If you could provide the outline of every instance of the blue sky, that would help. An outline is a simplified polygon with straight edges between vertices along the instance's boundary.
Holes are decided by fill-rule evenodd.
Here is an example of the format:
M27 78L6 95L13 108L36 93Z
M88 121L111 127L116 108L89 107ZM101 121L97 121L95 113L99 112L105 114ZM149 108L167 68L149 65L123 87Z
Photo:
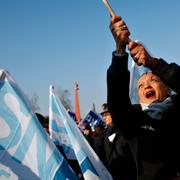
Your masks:
M79 87L79 98L80 108L82 119L94 103L97 111L100 111L100 105L106 101L106 71L111 61L111 54L115 47L115 44L109 29L110 16L106 8L101 0L5 0L0 0L0 68L8 70L24 92L31 97L35 92L39 97L38 102L42 114L48 115L48 107L49 85L54 85L56 89L65 89L69 90L72 103L74 107L74 80L78 81ZM137 39L143 42L154 56L163 58L169 62L174 62L180 65L180 19L180 0L153 0L149 1L121 0L108 0L117 15L120 15L126 22L131 32L131 39Z

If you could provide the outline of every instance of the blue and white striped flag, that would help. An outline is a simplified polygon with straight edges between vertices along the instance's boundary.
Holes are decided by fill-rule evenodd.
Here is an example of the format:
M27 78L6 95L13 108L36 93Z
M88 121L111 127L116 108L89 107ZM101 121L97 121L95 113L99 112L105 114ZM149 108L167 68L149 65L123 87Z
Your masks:
M84 137L77 125L72 119L64 107L59 99L55 94L55 93L51 87L50 90L50 95L52 96L51 99L53 101L52 106L52 112L58 115L55 115L60 117L59 119L63 121L65 127L69 137L71 143L78 161L85 180L112 180L112 177L108 171L100 160L87 141Z
M54 86L50 86L49 95L49 130L50 136L53 141L56 145L60 145L62 148L67 159L76 160L76 157L73 148L69 139L69 137L66 128L65 128L63 120L62 120L60 115L59 115L57 106L54 104L53 87Z
M46 132L41 125L32 109L30 104L26 97L8 72L4 70L0 70L0 128L1 126L0 135L0 179L4 180L5 179L14 180L18 179L35 180L52 180L60 179L62 180L73 179L77 180L78 178L65 160L49 137Z

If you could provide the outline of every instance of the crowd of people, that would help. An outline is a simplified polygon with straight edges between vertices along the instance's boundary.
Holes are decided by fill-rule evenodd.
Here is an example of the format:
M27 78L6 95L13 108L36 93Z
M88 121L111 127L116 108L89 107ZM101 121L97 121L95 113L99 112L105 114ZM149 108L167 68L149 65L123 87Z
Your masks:
M135 42L130 39L130 32L124 20L118 16L112 16L109 27L115 41L115 50L112 54L112 61L107 71L107 103L102 104L102 110L101 114L105 125L101 124L97 124L92 132L92 128L87 122L82 125L82 133L103 163L107 168L115 180L176 180L180 175L180 156L179 133L180 127L179 123L180 95L179 97L180 89L179 81L180 79L180 66L174 63L167 63L164 59L152 57L147 50L141 43ZM141 75L137 83L137 93L139 100L139 104L132 104L129 94L130 74L128 67L128 58L130 55L137 65L147 67L148 71Z

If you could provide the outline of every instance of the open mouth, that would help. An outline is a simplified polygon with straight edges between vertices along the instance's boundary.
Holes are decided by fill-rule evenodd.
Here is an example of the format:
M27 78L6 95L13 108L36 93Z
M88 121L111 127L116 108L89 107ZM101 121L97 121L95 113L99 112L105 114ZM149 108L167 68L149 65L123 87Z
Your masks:
M145 95L147 99L151 98L155 96L155 92L153 91L149 91L145 93Z

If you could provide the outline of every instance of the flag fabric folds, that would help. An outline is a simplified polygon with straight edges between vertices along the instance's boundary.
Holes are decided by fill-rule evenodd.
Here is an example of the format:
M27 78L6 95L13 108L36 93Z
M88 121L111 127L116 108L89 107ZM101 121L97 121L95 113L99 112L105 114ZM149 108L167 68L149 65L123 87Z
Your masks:
M52 111L55 115L53 116L59 116L59 120L63 121L65 127L69 137L69 139L71 143L78 161L85 180L101 180L99 179L108 180L112 180L112 177L108 171L98 157L86 140L77 125L72 119L64 107L61 102L57 97L55 93L53 88L50 88L50 93L52 104L51 102L52 107Z
M1 126L0 135L0 179L7 179L14 180L18 179L35 180L54 180L59 179L63 180L70 179L78 179L71 168L60 153L43 128L39 122L37 117L33 111L29 102L25 95L11 76L6 70L0 70L0 128Z
M63 120L62 121L61 117L58 112L58 109L55 103L53 90L53 86L50 86L49 95L49 128L50 136L54 143L57 145L61 146L67 159L77 160L76 159L76 158L73 148L69 139L69 137L66 128L65 128Z
M147 68L143 66L138 66L133 60L132 63L130 71L130 89L129 94L131 101L132 104L138 104L139 102L139 100L137 94L137 82L141 75L150 71L149 68Z
M144 65L138 66L134 61L133 59L132 62L130 72L130 88L129 93L130 99L132 104L138 104L139 102L138 96L137 93L137 82L140 77L141 76L145 73L152 71L147 67L143 66ZM143 45L144 48L145 46L146 52L147 50L149 54L153 57L153 56L146 46L145 45L145 44L138 40L135 40L135 42Z

